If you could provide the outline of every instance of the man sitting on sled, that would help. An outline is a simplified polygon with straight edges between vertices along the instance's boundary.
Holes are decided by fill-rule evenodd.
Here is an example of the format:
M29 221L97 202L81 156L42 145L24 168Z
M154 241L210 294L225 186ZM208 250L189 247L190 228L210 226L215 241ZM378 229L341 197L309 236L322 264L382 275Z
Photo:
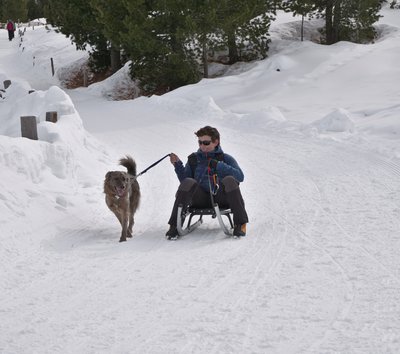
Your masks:
M177 239L179 235L177 227L178 213L178 207L183 205L183 212L189 207L199 208L213 208L213 201L221 207L230 208L233 214L233 236L240 237L246 235L246 225L248 222L248 218L239 186L239 182L243 181L244 175L236 160L231 156L223 152L220 145L220 136L217 129L209 126L205 126L194 133L198 138L199 149L190 155L185 166L175 153L170 153L170 160L174 167L180 183L169 222L170 227L166 234L167 239Z

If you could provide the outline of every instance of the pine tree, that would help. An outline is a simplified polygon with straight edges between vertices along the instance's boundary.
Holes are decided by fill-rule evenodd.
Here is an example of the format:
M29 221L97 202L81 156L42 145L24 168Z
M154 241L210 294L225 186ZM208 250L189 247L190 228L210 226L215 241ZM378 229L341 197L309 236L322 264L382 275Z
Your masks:
M342 40L346 40L358 42L372 39L374 35L373 23L376 22L379 17L379 11L381 7L382 0L317 0L316 4L321 14L324 14L326 23L325 30L327 44L332 44Z
M310 0L284 0L282 4L282 8L286 11L294 13L293 14L293 16L300 15L302 16L301 33L301 41L305 40L304 39L304 21L306 17L312 18L316 9L316 6L314 1Z
M276 2L271 0L249 0L245 2L241 0L221 0L222 7L219 11L219 17L221 29L224 35L229 54L229 63L232 64L240 60L247 59L254 59L259 56L265 59L268 49L268 33L269 27L275 13Z
M357 42L369 41L373 39L374 34L373 24L379 19L379 12L383 0L283 0L284 8L297 14L301 14L303 17L307 15L311 17L315 16L325 18L325 26L324 31L326 44L332 44L341 40L345 40Z
M343 13L351 13L353 18L346 18L342 27L341 34L341 38L359 43L368 42L372 40L375 36L375 31L373 25L379 18L379 12L381 8L381 2L377 0L353 0L343 4L343 8L342 9Z
M49 0L46 15L49 22L54 25L59 27L60 31L72 40L78 49L85 50L89 45L90 61L90 65L93 71L98 72L106 70L110 65L110 52L107 38L104 36L102 27L98 23L94 14L94 11L90 4L87 0L70 0L67 2L63 0Z
M29 20L32 20L44 17L42 2L35 0L28 0L27 3L27 16Z
M187 8L185 0L155 0L151 1L139 0L131 0L126 2L127 18L125 22L126 33L121 33L121 42L124 50L132 61L131 71L133 77L139 79L142 90L144 94L162 93L199 80L198 66L195 60L194 54L189 45L189 39L186 21Z
M400 9L400 2L399 4L397 0L391 0L390 3L390 8L393 9Z
M209 77L208 70L208 60L209 52L219 48L222 44L222 38L220 35L220 30L218 26L218 13L220 9L221 0L209 0L201 1L193 0L188 2L188 7L186 15L186 22L189 38L190 36L192 42L191 47L198 58L200 58L203 68L203 77L207 78Z
M2 0L0 3L3 23L4 21L5 23L8 19L12 19L15 23L27 21L28 17L27 16L28 12L27 7L27 0Z
M102 31L106 38L110 41L111 61L111 71L114 72L121 68L122 64L121 57L121 38L120 33L124 31L125 29L124 23L127 15L123 0L114 0L111 2L108 0L90 0L90 4L92 8L98 24L102 27Z

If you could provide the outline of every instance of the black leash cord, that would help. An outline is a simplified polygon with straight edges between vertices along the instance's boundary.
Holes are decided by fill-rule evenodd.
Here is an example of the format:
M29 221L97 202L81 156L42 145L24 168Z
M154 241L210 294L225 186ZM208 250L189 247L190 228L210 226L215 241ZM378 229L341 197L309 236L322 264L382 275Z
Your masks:
M166 158L172 154L168 154L166 155L148 167L137 175L136 174L136 178L147 172L148 170L155 166L159 163Z

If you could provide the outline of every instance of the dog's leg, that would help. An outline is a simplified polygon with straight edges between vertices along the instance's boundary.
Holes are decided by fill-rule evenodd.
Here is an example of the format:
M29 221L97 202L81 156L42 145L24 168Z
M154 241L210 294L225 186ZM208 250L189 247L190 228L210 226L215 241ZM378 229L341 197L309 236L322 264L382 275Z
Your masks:
M124 212L118 206L118 205L110 203L107 203L107 204L118 220L122 228L122 230L120 240L119 242L126 241L126 235L127 223L127 219L126 217L124 221ZM124 225L125 223L125 227L124 229Z
M129 221L127 233L127 237L131 238L132 236L132 231L134 223L134 216L132 212L130 212L129 217Z
M126 240L126 238L131 236L129 236L128 228L130 219L129 218L130 214L129 207L129 201L127 200L125 200L123 204L121 206L121 220L120 220L122 228L121 237L119 240L119 242L127 241Z
M126 241L127 237L129 237L128 234L128 216L126 212L122 214L121 223L122 228L121 235L119 242L123 242Z
M128 212L125 212L123 208L114 207L111 207L111 209L114 213L120 223L122 229L120 238L119 242L121 242L126 241L127 235L129 238L128 233Z
M128 237L132 237L132 230L135 222L134 220L134 216L139 204L140 194L139 187L136 180L132 183L131 187L129 205L129 218L128 233Z

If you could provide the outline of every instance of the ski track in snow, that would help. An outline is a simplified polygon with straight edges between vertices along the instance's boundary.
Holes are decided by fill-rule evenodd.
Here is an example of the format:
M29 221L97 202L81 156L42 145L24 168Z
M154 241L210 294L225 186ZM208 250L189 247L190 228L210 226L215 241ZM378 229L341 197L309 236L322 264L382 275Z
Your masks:
M91 353L109 351L145 353L174 352L178 353L309 352L395 352L399 344L399 319L400 262L396 256L399 242L395 237L400 225L398 205L400 166L367 151L329 141L323 144L277 135L268 136L269 142L260 148L258 140L266 137L253 135L250 143L245 137L238 142L248 144L248 164L256 164L258 159L266 159L267 169L251 169L243 186L251 221L248 230L249 236L242 240L233 240L225 237L214 220L209 219L193 233L176 242L168 242L163 237L168 210L162 211L160 217L145 201L144 210L138 213L134 238L122 246L118 243L119 229L116 221L103 204L94 204L93 219L85 220L77 216L60 220L55 232L53 227L43 228L42 233L50 236L38 244L27 234L14 236L29 241L35 251L9 249L15 273L6 281L1 313L12 319L14 325L0 328L8 339L2 351L15 353L24 351L27 342L34 351L49 352L82 352ZM368 335L360 342L364 332L369 334L371 325L377 334L374 339ZM381 229L380 218L386 218L386 229ZM160 193L170 193L170 187L160 187ZM248 196L255 193L260 196L255 201ZM143 178L142 191L149 187ZM121 282L128 292L121 294ZM105 323L98 332L96 324Z

